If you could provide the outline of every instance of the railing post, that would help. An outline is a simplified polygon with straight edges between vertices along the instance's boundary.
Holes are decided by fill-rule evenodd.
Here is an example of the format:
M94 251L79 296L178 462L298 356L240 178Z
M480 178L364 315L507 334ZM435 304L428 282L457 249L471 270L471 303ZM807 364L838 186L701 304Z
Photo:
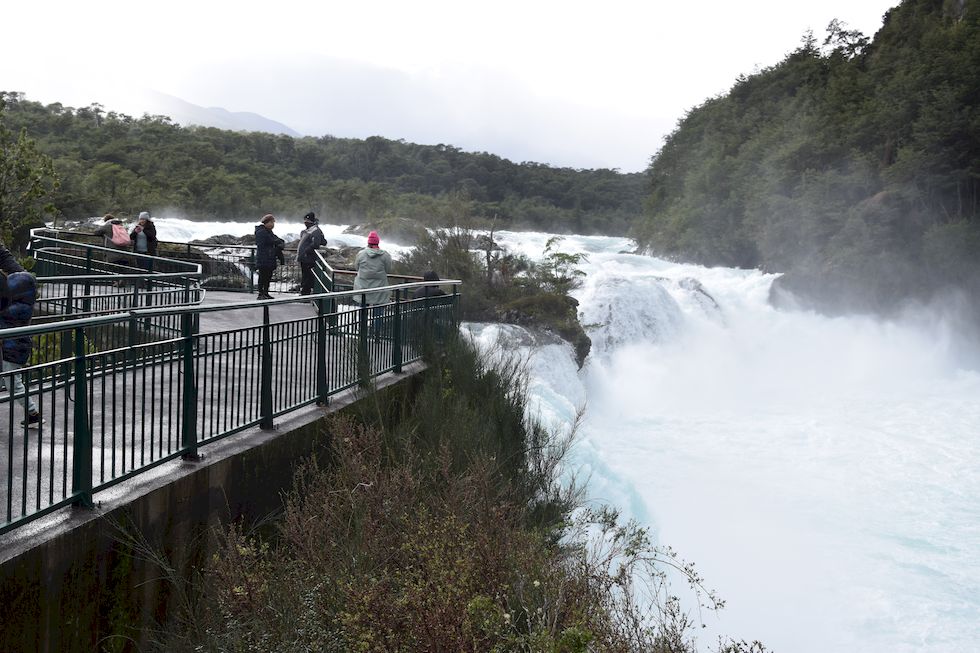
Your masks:
M392 359L393 371L396 373L402 373L402 362L403 355L402 351L401 322L402 303L401 302L401 291L396 289L394 296L395 300L394 305L394 310L392 334Z
M88 396L84 336L83 327L76 327L74 331L74 411L73 420L74 436L73 445L72 506L91 508L95 505L92 498L92 435L89 421L87 400Z
M454 331L458 330L459 326L459 292L458 285L454 284L453 287L452 322L452 326Z
M263 318L261 354L260 389L260 428L264 430L270 430L274 428L273 417L272 378L273 380L271 333L269 308L266 304L263 308Z
M331 327L336 327L338 322L338 311L339 303L333 296L329 301L330 323ZM336 271L331 271L329 278L330 287L326 290L332 292L336 291Z
M195 376L194 325L192 313L186 312L182 314L182 333L183 337L182 368L183 383L182 392L182 460L195 461L201 460L197 450L197 421L198 417L196 380Z
M318 311L317 328L316 378L317 404L322 406L328 403L326 347L327 335L326 312L326 301L322 298L317 300Z
M362 293L360 305L358 312L358 334L357 365L359 380L362 385L366 385L368 381L370 368L368 356L368 336L367 332L368 326L368 306L366 302L366 295Z
M149 286L144 285L143 303L146 308L152 307L153 303L153 297L151 292ZM143 319L142 327L144 331L150 331L151 329L152 318L148 317ZM138 284L134 284L134 305L139 305L139 300L138 290L137 288ZM147 279L145 279L147 285L151 282Z
M249 293L254 292L254 272L256 268L255 264L256 260L256 250L252 249L250 254L248 262L248 267L249 271L248 278L248 289Z
M83 312L87 317L91 311L91 282L88 278L84 281L83 292L84 291L82 309L83 307Z
M138 340L137 336L138 322L137 318L132 315L132 312L128 321L127 345L131 348L135 346ZM128 353L127 359L135 365L135 352L131 349Z

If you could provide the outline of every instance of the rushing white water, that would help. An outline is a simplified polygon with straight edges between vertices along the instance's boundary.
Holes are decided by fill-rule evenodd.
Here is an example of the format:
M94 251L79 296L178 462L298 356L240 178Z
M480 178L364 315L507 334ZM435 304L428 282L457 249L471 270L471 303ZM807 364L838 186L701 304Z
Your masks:
M200 240L219 235L244 236L254 234L254 229L258 222L258 218L254 223L237 221L195 221L171 217L153 217L159 240L184 243L193 240ZM321 230L327 239L330 247L351 246L365 246L365 237L343 232L351 225L320 223ZM288 242L297 241L304 226L302 219L277 218L274 233ZM393 255L398 255L412 248L385 240L382 233L382 246ZM88 219L93 228L102 223L102 217L95 217ZM136 224L134 220L130 227Z
M652 528L656 539L695 561L707 580L729 604L717 617L708 616L710 631L762 641L775 651L947 652L980 650L980 372L963 363L970 348L936 318L883 323L867 317L828 318L808 312L774 310L766 301L773 277L759 272L673 264L659 259L617 253L629 245L623 239L568 237L561 249L589 254L585 284L577 293L584 323L594 324L594 349L577 383L569 383L565 367L535 363L536 387L548 388L540 399L567 415L569 398L588 397L577 460L591 475L591 495L615 505ZM538 256L549 234L501 234L503 243Z
M708 583L728 602L699 640L711 644L715 633L762 641L776 652L959 652L980 650L980 378L973 345L953 333L939 314L888 322L858 316L831 318L808 312L776 310L766 303L773 276L751 271L683 265L624 253L632 244L621 238L567 237L561 251L588 253L585 284L577 291L583 322L592 325L593 351L583 370L576 371L569 346L551 343L532 349L532 406L550 425L569 425L580 407L587 407L573 461L589 479L590 495L616 506L651 528L655 539L695 561ZM216 227L188 222L184 233L159 220L160 239L199 238L220 233L249 233L249 226ZM539 257L550 234L497 233L498 239L511 250ZM502 334L505 341L523 344L516 326L475 328L480 338ZM332 246L340 237L361 245L359 237L341 236L342 227L323 225ZM277 225L281 234L298 227Z

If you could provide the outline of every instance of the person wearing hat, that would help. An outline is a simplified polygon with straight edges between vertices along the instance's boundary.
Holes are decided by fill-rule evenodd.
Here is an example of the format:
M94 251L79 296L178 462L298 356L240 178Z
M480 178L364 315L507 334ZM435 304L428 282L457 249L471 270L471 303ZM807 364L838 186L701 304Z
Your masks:
M275 225L275 217L271 214L265 214L255 228L256 256L256 266L258 270L258 299L262 300L273 299L269 293L269 288L273 273L278 263L285 264L283 249L285 244L283 240L271 232Z
M146 254L150 256L156 256L158 240L155 226L151 220L149 212L144 211L139 214L138 223L129 235L133 243L134 251L139 254Z
M376 231L371 231L367 240L368 247L361 250L355 258L354 266L357 271L353 285L353 290L367 290L377 288L382 288L388 285L387 274L390 270L392 262L390 254L380 248L380 240ZM375 339L379 337L383 309L379 305L384 304L390 301L390 290L376 290L353 296L354 302L361 303L362 299L365 305L376 306L373 310Z
M313 268L315 264L316 256L315 252L316 248L326 245L327 241L319 227L315 214L311 211L304 216L305 228L301 234L298 247L297 258L301 268L301 295L308 295L312 293L314 282Z

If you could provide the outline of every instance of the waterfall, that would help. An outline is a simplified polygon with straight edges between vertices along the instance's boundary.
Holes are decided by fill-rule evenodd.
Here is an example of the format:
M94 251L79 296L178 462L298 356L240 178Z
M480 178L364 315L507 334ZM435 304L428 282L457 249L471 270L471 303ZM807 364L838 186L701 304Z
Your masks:
M776 310L766 302L774 276L751 270L700 267L622 253L629 246L620 239L566 237L562 251L587 253L585 285L576 292L582 320L594 341L593 352L579 376L571 380L553 364L533 367L545 392L539 401L564 405L582 398L587 406L575 457L595 499L610 502L651 528L656 541L671 545L696 563L708 582L729 603L698 637L707 645L717 633L762 642L779 651L974 651L980 638L980 439L980 373L974 363L975 342L956 334L939 312L883 322L866 316L825 317L811 312ZM499 234L501 239L533 256L548 236Z
M980 634L980 379L975 335L963 337L939 306L887 322L864 316L827 317L804 311L776 310L766 302L774 275L752 270L700 267L625 253L633 248L627 239L569 236L560 245L563 252L588 254L584 284L575 293L595 346L583 370L577 371L569 345L539 340L522 328L504 325L469 325L476 339L496 339L529 358L531 411L552 427L568 426L581 408L586 409L572 462L579 478L588 478L590 494L650 527L654 538L695 562L709 585L727 601L727 608L708 619L698 640L713 645L715 633L762 641L773 650L798 653L838 651L933 653L977 650ZM494 237L512 251L538 258L551 234L497 232ZM224 224L187 223L185 238L233 232ZM342 226L322 225L329 238L343 238ZM166 220L157 221L161 239L169 239Z

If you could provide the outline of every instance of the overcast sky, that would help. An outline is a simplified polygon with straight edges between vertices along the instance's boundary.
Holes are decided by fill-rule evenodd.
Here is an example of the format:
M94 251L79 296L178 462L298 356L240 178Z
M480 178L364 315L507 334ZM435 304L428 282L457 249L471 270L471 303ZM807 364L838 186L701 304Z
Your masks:
M628 172L643 170L685 111L729 89L738 75L776 64L799 44L807 28L822 42L827 24L835 17L870 37L880 28L882 16L898 0L704 0L700 2L600 0L500 0L477 3L464 0L216 2L177 0L150 5L137 0L86 2L14 2L4 5L0 90L25 92L29 99L81 107L97 101L108 109L138 115L142 112L118 99L121 90L149 88L199 105L259 113L305 134L362 137L377 135L425 144L446 143L471 151L488 151L510 159L581 168L609 167Z

